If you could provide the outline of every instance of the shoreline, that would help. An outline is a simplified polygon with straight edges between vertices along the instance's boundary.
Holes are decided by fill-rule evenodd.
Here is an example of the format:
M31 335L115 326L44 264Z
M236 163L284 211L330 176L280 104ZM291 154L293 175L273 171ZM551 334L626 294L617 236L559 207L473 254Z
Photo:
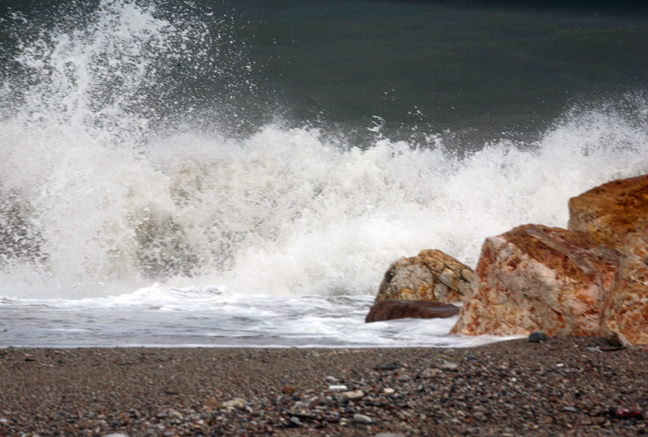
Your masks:
M417 435L640 435L648 433L642 411L648 405L647 350L641 347L616 349L600 338L554 337L543 343L531 343L526 339L510 340L469 348L127 348L0 348L0 435L105 435L118 432L129 436L160 435L376 435L382 433Z

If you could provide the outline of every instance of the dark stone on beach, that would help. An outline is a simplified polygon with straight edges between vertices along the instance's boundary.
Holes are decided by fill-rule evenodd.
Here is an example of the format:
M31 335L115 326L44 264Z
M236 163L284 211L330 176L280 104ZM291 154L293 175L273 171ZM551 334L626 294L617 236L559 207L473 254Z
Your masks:
M459 307L450 304L428 301L411 301L393 300L389 299L378 302L372 307L365 320L366 323L406 318L418 318L422 319L445 318L456 316L459 312Z
M402 367L401 363L396 361L397 362L380 363L374 366L374 370L396 370Z
M534 343L538 343L546 341L547 338L545 334L541 331L536 331L532 333L531 333L528 338L529 342Z

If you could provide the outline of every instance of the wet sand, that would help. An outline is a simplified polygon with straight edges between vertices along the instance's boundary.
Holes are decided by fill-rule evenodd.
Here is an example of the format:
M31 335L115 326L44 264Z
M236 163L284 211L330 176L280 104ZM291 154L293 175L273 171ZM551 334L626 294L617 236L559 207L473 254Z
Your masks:
M543 343L515 340L466 349L407 348L399 349L264 349L176 348L0 349L0 435L101 435L120 433L130 436L151 435L325 435L374 436L389 432L393 435L475 435L523 436L534 435L643 435L648 433L642 409L648 407L648 351L644 348L617 349L598 338L555 337Z

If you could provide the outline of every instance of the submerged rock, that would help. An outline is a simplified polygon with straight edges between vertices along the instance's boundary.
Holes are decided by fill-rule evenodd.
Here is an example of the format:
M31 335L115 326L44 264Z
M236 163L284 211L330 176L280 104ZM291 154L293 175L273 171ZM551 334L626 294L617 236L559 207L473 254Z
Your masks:
M444 318L455 316L459 313L459 308L455 305L423 300L417 301L390 300L383 300L377 303L372 307L365 320L366 323L406 318L417 318L421 319Z
M399 259L390 266L385 275L376 298L376 303L388 299L412 301L423 300L446 303L461 302L466 297L471 295L471 283L474 278L474 270L439 250L424 250L417 256Z

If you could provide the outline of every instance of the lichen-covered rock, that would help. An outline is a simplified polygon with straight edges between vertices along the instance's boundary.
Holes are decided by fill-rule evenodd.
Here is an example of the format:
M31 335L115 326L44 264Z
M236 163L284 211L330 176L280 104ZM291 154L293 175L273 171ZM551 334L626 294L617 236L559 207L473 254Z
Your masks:
M498 236L486 239L476 271L478 276L475 294L464 303L452 332L469 335L527 335L539 329L548 335L568 335L597 336L600 331L599 314L603 299L611 284L618 262L618 251L600 246L586 235L539 225L524 225Z
M418 318L422 319L443 318L451 317L457 315L460 307L450 304L428 301L407 301L387 299L373 305L365 320L366 323L406 318Z
M648 344L648 229L627 236L625 247L622 251L620 264L613 281L612 286L605 300L601 315L601 328L603 336L610 338L615 337L625 339L632 344Z
M463 264L439 250L424 250L414 257L399 259L390 266L385 275L376 298L376 303L386 299L405 300L410 301L425 300L446 303L460 302L472 294L471 283L474 279L474 271L469 267Z
M570 217L568 229L574 232L584 232L601 244L621 249L624 245L627 235L648 225L648 174L638 177L608 182L571 199L569 203Z

